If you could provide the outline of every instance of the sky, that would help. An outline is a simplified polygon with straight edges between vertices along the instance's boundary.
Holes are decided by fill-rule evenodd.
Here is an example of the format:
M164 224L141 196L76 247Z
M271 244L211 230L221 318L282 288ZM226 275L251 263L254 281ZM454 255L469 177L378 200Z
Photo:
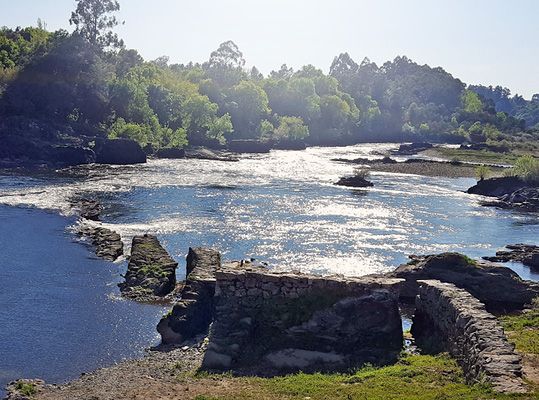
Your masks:
M233 40L243 53L249 67L254 65L265 74L285 63L296 69L306 64L312 64L328 72L334 56L346 51L359 63L366 56L379 65L402 54L419 63L442 67L456 77L469 84L502 85L527 98L539 92L539 0L370 0L120 0L121 8L120 17L126 24L116 29L129 48L136 48L148 61L166 54L172 63L203 62L224 41ZM9 27L35 25L38 18L42 19L50 30L61 28L70 29L68 21L75 4L75 0L0 0L0 25Z

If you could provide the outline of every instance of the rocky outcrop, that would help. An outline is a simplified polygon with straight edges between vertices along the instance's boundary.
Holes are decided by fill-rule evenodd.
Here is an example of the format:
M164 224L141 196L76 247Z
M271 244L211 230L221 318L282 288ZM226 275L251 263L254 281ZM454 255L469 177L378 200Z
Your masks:
M155 236L147 235L142 236L135 236L132 242L131 253L124 282L119 285L121 291L123 296L139 301L149 302L158 301L173 291L176 287L176 269L178 264L166 251L161 245Z
M468 189L466 193L494 197L498 197L511 194L517 190L525 188L529 186L526 182L517 177L510 176L512 177L505 177L486 179L480 181L474 186Z
M269 153L271 149L271 144L258 140L245 139L243 140L237 139L239 140L233 140L229 141L228 146L229 150L233 152L240 153Z
M510 251L497 251L495 256L491 256L483 257L484 260L495 262L507 262L511 261L520 262L530 267L539 269L539 246L534 245L518 244L505 246Z
M269 375L300 370L304 371L345 370L367 363L382 364L395 360L403 345L402 327L398 307L398 297L395 286L398 280L370 278L325 277L297 274L282 274L254 271L231 270L223 268L216 273L217 284L216 293L215 317L210 332L208 346L202 366L208 369L245 371L251 373Z
M73 145L56 145L45 148L45 154L47 158L58 165L73 166L93 163L96 159L96 155L92 149L86 147Z
M433 148L433 146L431 143L423 142L415 142L417 143L405 144L401 144L398 150L392 151L392 154L397 155L414 155L422 151L424 151Z
M350 187L370 187L374 186L374 184L363 177L358 175L354 175L352 176L348 176L340 178L338 182L335 183L336 185Z
M221 266L221 256L219 252L208 248L190 248L186 261L186 282L181 294L181 300L174 305L170 313L162 318L157 327L162 339L163 344L181 343L186 340L194 337L199 334L206 332L213 318L214 312L215 274Z
M72 205L82 218L95 221L99 221L100 214L103 210L102 206L97 200L87 199L77 199L72 201Z
M539 188L530 187L526 188L520 189L512 193L504 195L499 197L497 201L486 203L484 205L494 206L507 209L515 209L525 211L539 211Z
M305 142L300 140L283 140L285 139L277 141L270 145L273 149L284 150L305 150L307 147Z
M82 225L79 229L79 234L88 238L95 250L95 254L99 257L109 261L114 261L123 255L124 246L119 234L109 229L101 227L87 226Z
M178 159L185 158L186 154L185 149L181 148L161 148L156 152L156 156L159 158L170 159Z
M125 165L131 164L146 163L146 154L142 149L138 143L133 140L127 139L96 139L95 144L96 162L102 164Z
M515 353L514 346L509 343L502 328L495 317L486 311L483 304L466 291L458 288L453 285L433 280L419 281L420 287L416 301L416 310L412 327L412 333L416 341L423 349L431 352L448 351L457 361L463 369L466 380L470 383L486 382L491 384L496 391L510 393L527 393L527 388L522 379L521 357Z
M209 149L204 147L190 147L185 150L185 157L189 159L196 159L217 161L234 162L238 162L239 160L238 158L233 156L229 153L218 150Z
M400 289L400 296L403 301L412 302L417 294L419 289L418 280L437 280L454 284L458 287L468 290L471 294L484 303L489 311L508 311L522 309L526 304L530 304L535 297L539 296L539 284L522 280L515 272L508 268L489 263L474 261L465 256L458 253L444 253L439 255L419 256L411 256L412 261L399 267L387 276L404 279Z

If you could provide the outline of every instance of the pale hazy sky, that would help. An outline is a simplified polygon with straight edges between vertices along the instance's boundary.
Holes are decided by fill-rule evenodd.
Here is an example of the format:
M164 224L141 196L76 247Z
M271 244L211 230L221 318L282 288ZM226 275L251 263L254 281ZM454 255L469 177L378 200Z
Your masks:
M145 0L120 0L122 8L120 17L127 23L117 30L129 47L135 48L147 59L154 59L162 55L168 55L173 63L200 62L207 60L211 52L223 41L232 40L237 43L246 58L248 66L256 65L262 72L267 73L285 63L296 68L305 64L313 64L327 72L334 56L347 51L358 63L366 56L379 64L400 55L405 55L417 62L442 67L466 83L499 84L529 98L534 93L539 93L539 0L459 0L447 1L425 0ZM75 0L0 0L0 26L18 26L34 25L38 17L44 20L50 29L69 28L68 19L75 4Z

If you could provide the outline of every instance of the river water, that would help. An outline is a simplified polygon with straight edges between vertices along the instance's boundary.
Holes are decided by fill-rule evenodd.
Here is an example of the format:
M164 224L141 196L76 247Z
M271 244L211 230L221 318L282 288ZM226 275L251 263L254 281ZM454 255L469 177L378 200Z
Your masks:
M51 382L60 382L97 367L109 365L124 358L140 356L146 348L158 342L155 326L166 309L120 300L116 286L125 270L125 261L111 263L96 259L85 245L79 243L74 232L77 222L68 203L73 196L81 195L99 198L105 206L101 224L120 233L128 246L132 235L147 233L156 234L173 257L180 262L179 278L183 277L185 268L184 258L190 246L211 246L222 250L225 259L253 258L270 263L271 268L326 274L360 275L389 271L407 259L407 255L453 251L462 252L473 258L493 254L496 249L511 243L535 243L539 235L539 215L480 207L478 198L463 191L475 183L473 179L437 178L374 172L370 177L376 186L364 190L339 187L333 184L339 177L352 172L351 165L332 162L332 158L372 157L373 152L384 151L396 146L385 144L365 144L343 148L313 148L303 151L273 151L269 155L245 156L238 163L197 160L154 160L144 165L123 167L94 166L80 167L52 174L0 175L0 278L3 288L0 292L0 385L20 376L43 378ZM518 264L511 264L523 278L538 280L539 275Z

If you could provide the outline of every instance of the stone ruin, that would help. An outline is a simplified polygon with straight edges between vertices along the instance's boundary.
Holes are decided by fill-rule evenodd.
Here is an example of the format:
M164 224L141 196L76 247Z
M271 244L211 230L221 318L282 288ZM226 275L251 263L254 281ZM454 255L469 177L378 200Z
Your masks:
M434 280L418 281L420 286L419 293L416 299L416 308L412 328L412 334L422 349L435 353L442 351L446 351L455 358L463 369L466 380L470 383L485 381L491 384L496 391L514 393L525 393L527 389L522 379L521 357L515 353L514 346L509 343L505 334L496 317L486 311L485 306L468 292L453 285Z
M395 289L396 280L380 278L362 278L322 277L318 276L224 269L216 272L215 314L209 337L210 341L203 362L204 368L225 370L246 368L257 373L279 373L287 371L345 370L368 363L376 365L386 364L396 360L403 344L402 324L398 307L398 295Z
M499 392L525 392L520 357L516 354L495 317L487 312L484 305L467 291L452 284L433 280L422 280L430 268L414 269L412 274L399 279L393 274L355 278L336 276L325 277L292 273L277 273L242 262L223 264L217 251L197 247L190 250L187 259L187 278L182 298L160 322L158 328L164 344L179 344L186 340L209 333L209 341L203 362L205 369L251 374L271 375L300 371L344 371L366 364L381 365L395 362L403 346L402 324L399 309L399 291L415 291L416 312L412 330L418 344L433 352L448 351L460 364L469 383L488 381ZM455 254L448 254L448 260L452 260ZM471 266L466 265L466 271L471 273ZM413 277L418 280L411 286ZM487 268L489 276L494 272Z

